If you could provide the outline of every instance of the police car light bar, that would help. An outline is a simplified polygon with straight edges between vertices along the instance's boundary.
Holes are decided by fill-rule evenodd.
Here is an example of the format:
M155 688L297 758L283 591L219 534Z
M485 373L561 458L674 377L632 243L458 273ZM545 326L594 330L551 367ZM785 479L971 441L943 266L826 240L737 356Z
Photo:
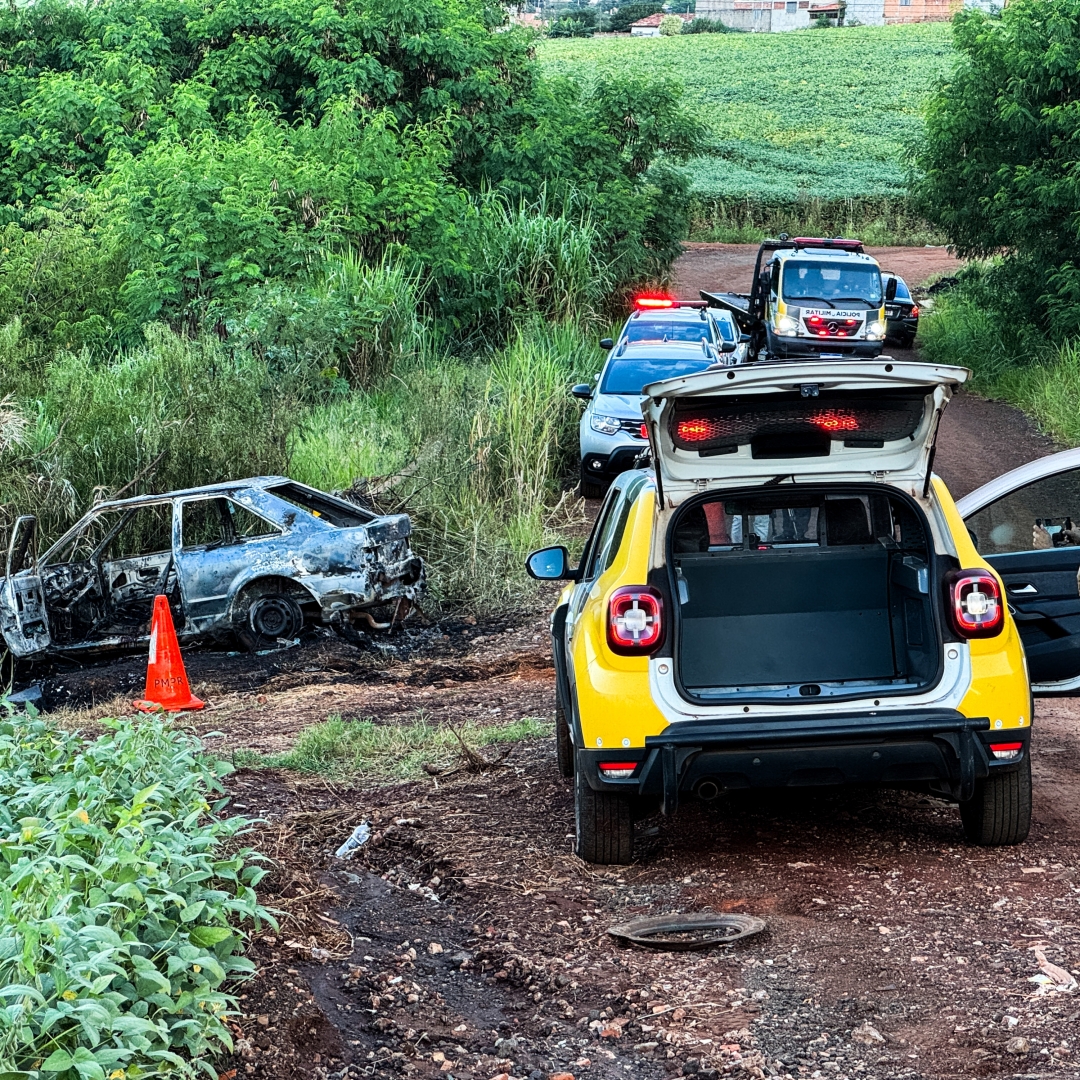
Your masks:
M684 308L693 308L702 309L708 306L705 301L680 300L667 297L641 296L634 299L634 306L640 310L650 310Z

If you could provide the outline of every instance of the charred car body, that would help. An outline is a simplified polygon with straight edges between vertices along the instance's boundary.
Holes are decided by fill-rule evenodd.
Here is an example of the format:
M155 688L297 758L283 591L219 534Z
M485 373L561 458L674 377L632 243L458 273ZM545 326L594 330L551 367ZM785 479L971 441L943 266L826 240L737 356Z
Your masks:
M12 532L0 597L0 629L10 651L18 657L136 645L147 639L154 596L167 595L181 640L236 635L252 649L294 637L307 624L328 624L348 639L367 629L385 630L402 620L424 587L424 566L410 549L410 520L406 514L381 515L283 477L258 477L163 494L99 503L37 559L36 520L20 517Z

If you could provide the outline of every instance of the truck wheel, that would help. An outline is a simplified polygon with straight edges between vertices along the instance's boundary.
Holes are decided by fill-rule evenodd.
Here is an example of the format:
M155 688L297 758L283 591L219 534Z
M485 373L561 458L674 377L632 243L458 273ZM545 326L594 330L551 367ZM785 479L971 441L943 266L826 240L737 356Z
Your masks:
M1030 757L1026 756L1019 768L1005 773L993 774L984 780L977 781L974 794L970 800L960 803L960 812L966 838L971 842L983 846L1001 846L1021 843L1027 838L1031 820L1032 788Z
M567 778L573 777L575 770L575 750L573 744L571 732L562 705L557 702L555 714L555 727L557 759L560 773Z
M587 479L583 475L579 484L579 491L582 498L589 499L598 499L603 497L605 489L603 484Z
M630 797L605 792L596 792L589 785L582 769L577 769L575 780L576 854L585 861L598 864L629 864L632 860L633 836L633 822Z

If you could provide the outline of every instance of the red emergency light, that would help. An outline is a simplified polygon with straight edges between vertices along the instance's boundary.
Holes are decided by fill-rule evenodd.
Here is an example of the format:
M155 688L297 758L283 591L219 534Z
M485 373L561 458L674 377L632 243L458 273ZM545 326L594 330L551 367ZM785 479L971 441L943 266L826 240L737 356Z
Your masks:
M863 250L863 242L857 239L835 238L831 239L821 238L795 237L793 242L797 247L812 246L829 247L858 252Z
M708 306L705 301L681 300L669 297L644 295L634 298L634 306L639 310L652 310L685 308L702 309Z

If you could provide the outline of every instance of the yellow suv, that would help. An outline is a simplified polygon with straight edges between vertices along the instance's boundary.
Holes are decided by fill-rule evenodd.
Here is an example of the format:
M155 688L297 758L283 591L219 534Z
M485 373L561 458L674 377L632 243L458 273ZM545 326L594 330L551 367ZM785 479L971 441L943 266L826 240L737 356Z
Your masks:
M1033 706L1024 652L997 573L979 554L946 486L931 472L935 437L942 412L967 369L880 359L783 362L715 369L648 385L642 403L654 468L623 473L610 490L576 569L561 546L532 553L527 565L534 578L568 581L551 620L557 680L557 749L561 771L575 780L577 853L593 863L625 863L633 857L633 822L658 807L670 815L683 797L709 799L735 789L868 783L920 789L959 803L965 834L976 844L1018 844L1028 833L1031 803L1029 740Z

